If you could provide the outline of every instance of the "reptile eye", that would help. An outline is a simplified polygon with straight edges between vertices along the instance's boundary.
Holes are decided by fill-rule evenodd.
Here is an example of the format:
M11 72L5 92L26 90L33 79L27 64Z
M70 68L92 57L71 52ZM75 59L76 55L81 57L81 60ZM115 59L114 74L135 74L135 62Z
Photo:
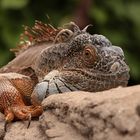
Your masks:
M95 46L91 46L89 45L85 47L84 52L85 59L89 59L96 60L96 51L94 47Z
M90 45L86 45L88 46L85 46L83 54L84 58L84 62L89 65L93 65L96 59L96 51L94 47L95 46Z
M88 58L92 57L91 53L89 49L86 49L84 52L85 57Z

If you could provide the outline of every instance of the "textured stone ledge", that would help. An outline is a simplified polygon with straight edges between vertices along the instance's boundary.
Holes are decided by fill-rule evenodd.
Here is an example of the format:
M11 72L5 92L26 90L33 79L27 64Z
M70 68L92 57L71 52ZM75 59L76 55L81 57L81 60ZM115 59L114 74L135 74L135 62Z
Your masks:
M62 94L52 95L45 99L42 104L44 108L44 113L40 116L39 121L36 120L32 121L31 125L29 129L27 129L27 122L22 122L18 121L8 125L8 128L6 133L3 132L3 125L0 126L0 137L5 140L9 140L13 139L16 140L20 140L24 139L27 140L31 139L38 140L36 139L44 140L48 139L49 140L93 140L136 140L140 138L140 85L136 86L124 88L118 87L120 88L113 89L106 91L94 93L83 92L79 91L79 92L68 93ZM1 124L2 122L2 115L0 115Z

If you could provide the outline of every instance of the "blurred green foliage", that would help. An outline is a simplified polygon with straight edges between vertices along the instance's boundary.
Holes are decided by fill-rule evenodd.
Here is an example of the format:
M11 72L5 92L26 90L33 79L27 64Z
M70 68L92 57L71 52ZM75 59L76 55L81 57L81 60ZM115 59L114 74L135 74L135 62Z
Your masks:
M131 78L129 84L130 85L136 84L140 83L140 24L140 0L106 0L108 1L102 0L91 0L92 4L88 8L87 18L88 18L90 23L94 25L88 32L102 34L106 36L114 44L122 47L125 53L126 59L130 67L131 71L130 70ZM76 15L75 12L78 6L82 0L42 0L38 1L32 0L1 0L0 3L0 67L10 61L14 56L8 49L15 47L19 41L19 36L23 30L22 25L26 25L33 26L35 20L40 20L44 22L53 24L55 26L59 26L70 21L74 20ZM49 15L50 19L47 19L47 15ZM82 16L77 17L82 19Z

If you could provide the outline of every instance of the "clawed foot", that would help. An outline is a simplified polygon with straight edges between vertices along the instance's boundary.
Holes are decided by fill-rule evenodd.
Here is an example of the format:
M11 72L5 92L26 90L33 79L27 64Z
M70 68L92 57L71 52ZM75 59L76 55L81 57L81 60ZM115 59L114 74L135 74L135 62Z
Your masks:
M33 117L37 117L41 115L43 111L43 108L40 106L18 106L9 108L5 111L5 117L6 115L5 119L5 123L4 128L6 132L6 127L8 123L14 120L14 118L17 119L24 120L28 120L28 123L27 128L29 128L31 122L31 118Z

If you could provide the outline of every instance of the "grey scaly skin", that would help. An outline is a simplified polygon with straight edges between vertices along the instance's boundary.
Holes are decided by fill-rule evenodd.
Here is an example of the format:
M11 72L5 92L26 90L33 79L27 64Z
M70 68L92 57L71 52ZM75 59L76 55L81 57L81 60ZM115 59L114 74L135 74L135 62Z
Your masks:
M0 94L0 102L5 102L6 105L0 104L0 110L6 110L7 121L12 121L14 117L15 112L8 112L7 116L7 110L16 103L16 108L18 108L18 119L28 118L30 113L33 116L37 116L41 113L41 109L36 108L35 112L33 107L28 107L23 103L27 102L35 107L35 106L39 107L43 99L52 94L61 93L80 90L85 91L95 92L117 87L120 86L126 86L128 82L129 76L129 68L125 62L123 50L119 47L112 45L108 39L102 35L92 34L94 35L89 34L86 30L88 26L81 30L79 28L76 24L72 22L70 23L71 29L67 28L66 29L60 28L56 29L50 25L45 24L37 20L33 28L25 27L24 35L29 39L27 40L23 40L18 48L14 49L16 55L15 59L14 59L5 66L0 69L0 73L6 73L4 75L0 74L0 87L1 85ZM22 114L23 107L19 107L21 103L21 101L27 113ZM24 75L28 76L28 85L24 79ZM8 90L11 85L14 91ZM23 77L19 75L15 73L23 74ZM1 87L7 87L3 91ZM10 118L9 119L9 114L12 114ZM20 96L20 100L16 99ZM27 85L27 89L25 88ZM29 101L31 98L31 102Z
M69 24L72 28L71 29L67 28L66 29L60 28L56 29L50 25L45 24L37 20L34 27L25 27L25 31L21 38L21 43L18 48L15 48L14 50L16 57L5 66L0 69L0 111L4 113L5 117L5 131L6 129L6 124L16 119L25 120L29 119L29 124L32 117L37 117L41 115L43 111L43 107L41 105L42 100L48 96L52 94L68 92L80 90L87 91L95 92L105 90L119 86L126 86L128 82L129 76L129 68L125 62L124 58L124 54L121 48L116 46L113 46L109 40L105 37L101 35L93 35L89 34L86 30L88 26L81 30L79 28L76 24L72 22ZM25 35L28 40L24 40L24 34Z
M129 78L129 68L125 61L123 50L119 47L112 45L108 39L102 35L98 35L96 34L92 35L87 33L86 29L80 30L78 26L73 23L72 22L73 30L66 29L60 33L57 37L64 37L63 42L58 42L60 43L53 44L42 51L38 58L36 62L35 69L36 74L37 74L39 79L39 83L35 87L31 97L34 104L40 104L44 98L51 94L67 92L80 90L85 91L95 92L109 89L114 88L120 86L126 86L128 82Z
M120 47L114 46L111 43L107 38L102 35L93 34L93 35L89 34L86 30L88 26L81 30L79 28L76 24L72 22L70 23L71 29L67 28L66 29L60 28L56 29L50 25L45 24L37 20L34 27L25 27L25 31L23 35L21 43L18 48L15 48L14 50L16 57L5 66L0 69L0 111L5 114L5 130L6 128L6 124L16 119L24 120L28 119L30 123L31 117L37 117L41 115L43 111L41 104L42 100L48 96L52 94L68 92L80 90L85 91L95 92L109 89L114 88L120 86L126 86L128 82L129 76L129 68L125 62L124 54L122 49ZM29 40L24 40L24 34L28 39Z

